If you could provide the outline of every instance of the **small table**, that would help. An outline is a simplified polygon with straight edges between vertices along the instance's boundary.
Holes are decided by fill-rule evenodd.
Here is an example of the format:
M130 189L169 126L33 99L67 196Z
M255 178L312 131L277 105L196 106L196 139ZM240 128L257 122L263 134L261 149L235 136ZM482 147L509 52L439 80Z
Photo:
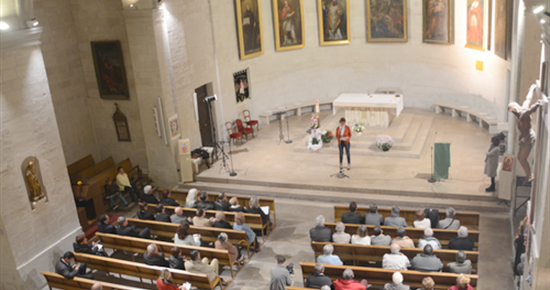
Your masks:
M351 124L355 124L363 121L366 127L388 127L391 122L394 118L397 118L403 109L403 94L361 94L343 93L333 101L333 115L335 115L337 107L345 107L345 119Z

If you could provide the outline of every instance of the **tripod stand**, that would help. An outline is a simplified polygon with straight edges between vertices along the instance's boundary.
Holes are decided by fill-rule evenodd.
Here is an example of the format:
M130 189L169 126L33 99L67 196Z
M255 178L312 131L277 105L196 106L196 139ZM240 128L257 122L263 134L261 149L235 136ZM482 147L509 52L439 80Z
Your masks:
M222 158L222 162L220 166L220 172L223 168L224 169L228 172L230 176L235 176L238 174L234 171L233 166L232 156L231 145L231 141L220 141L215 144L216 159ZM229 157L225 152L225 143L229 143ZM229 165L227 161L229 159L231 166L230 168Z
M343 174L343 170L341 167L339 173L336 173L329 176L332 177L336 177L340 179L345 178L349 178L349 176L344 173ZM343 148L342 149L343 151Z

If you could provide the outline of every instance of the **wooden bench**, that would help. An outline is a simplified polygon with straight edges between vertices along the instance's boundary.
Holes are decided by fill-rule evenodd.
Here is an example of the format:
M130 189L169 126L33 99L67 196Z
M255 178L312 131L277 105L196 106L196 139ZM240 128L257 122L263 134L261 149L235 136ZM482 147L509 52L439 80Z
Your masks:
M356 265L362 262L376 262L381 265L384 254L391 253L390 246L373 246L349 244L345 244L331 243L334 248L334 254L339 256L342 261L349 261ZM442 250L434 250L434 252L445 266L449 263L456 262L456 254L459 250ZM399 251L406 255L410 261L418 254L423 253L423 249L415 248L404 248ZM479 252L475 251L465 251L467 257L472 263L472 268L477 273L477 267ZM323 254L323 247L330 243L323 242L312 242L313 249L316 257Z
M289 290L313 290L316 288L310 288L298 287L290 286L286 286L286 288L284 289Z
M449 103L438 102L434 103L435 111L438 114L445 112L445 109L450 109L452 117L460 117L464 114L467 122L471 122L476 121L479 125L480 128L485 128L486 125L488 132L492 134L498 133L498 121L495 117L490 116L486 113L477 111L467 106Z
M452 238L457 237L457 231L453 230L433 229L434 233L434 237L439 240L443 248L447 248L449 242ZM418 240L424 237L424 229L412 228L405 228L407 236L413 240L416 246L418 244ZM384 234L390 236L394 239L397 235L397 227L392 227L380 226ZM360 225L354 224L345 224L346 227L345 232L351 234L351 235L355 234ZM475 247L477 250L479 238L479 231L469 231L469 237L475 242ZM336 232L335 227L337 223L325 223L325 226L329 228L334 232ZM366 225L370 235L372 235L375 226L370 225Z
M302 109L307 108L312 108L312 112L314 112L315 105L315 101L311 102L297 102L290 104L286 106L280 106L276 107L271 110L267 110L262 112L259 116L261 118L265 118L266 124L269 125L271 118L276 112L280 112L284 111L285 112L282 116L282 120L286 117L286 112L295 112L295 116L301 116L302 112ZM332 105L333 100L319 100L319 106L330 105L332 111Z
M456 212L454 218L460 220L461 225L466 227L470 230L479 230L479 223L480 213ZM413 223L416 219L416 210L408 209L400 209L400 216L404 217L410 227L412 227ZM334 211L335 221L337 222L341 221L341 217L343 213L349 212L349 206L334 205ZM382 215L385 218L391 216L391 208L378 208L378 213ZM356 212L361 213L364 217L365 213L370 213L369 207L357 207ZM446 215L444 210L439 210L440 219L443 219Z
M170 242L166 242L132 237L101 233L96 233L104 247L110 249L142 254L147 252L147 246L152 243L157 245L159 252L165 252L167 257L171 251L172 247L176 247L180 249L183 255L190 256L191 251L197 250L202 258L207 258L210 260L217 258L220 266L229 266L231 271L231 275L234 276L233 269L233 264L240 264L231 261L228 251L204 247L199 247L177 244ZM134 257L132 254L132 258L134 261Z
M70 280L67 279L61 275L56 273L41 271L40 273L44 276L46 280L50 290L54 288L58 289L75 290L79 289L88 290L96 283L102 284L102 290L143 290L143 288L137 288L132 286L128 286L100 281L95 280L76 277Z
M88 268L106 272L109 273L114 273L138 277L143 287L143 279L148 279L155 282L159 277L160 271L167 268L157 266L153 266L142 263L135 262L94 255L79 253L74 253L76 263L82 262L86 263ZM177 269L169 269L172 275L172 280L174 283L181 284L187 282L191 283L192 285L202 289L214 289L220 282L220 276L216 277L212 282L206 274L194 273Z
M351 268L353 271L355 276L355 280L367 279L369 284L381 286L392 281L392 276L394 272L399 272L403 274L404 279L403 283L412 287L410 289L422 288L422 280L429 275L435 281L435 289L448 290L451 286L456 285L456 279L459 274L450 273L432 272L428 273L408 270L406 271L399 271L375 268L351 266L343 266L325 265L325 270L324 275L328 277L333 281L341 277L343 272L347 268ZM301 262L300 265L304 279L309 275L313 274L315 263L307 263ZM467 275L471 278L470 285L475 288L477 285L478 275Z
M77 178L76 174L86 169L95 165L95 162L92 155L90 154L79 160L67 166L68 173L71 181L71 183L75 184L77 180Z

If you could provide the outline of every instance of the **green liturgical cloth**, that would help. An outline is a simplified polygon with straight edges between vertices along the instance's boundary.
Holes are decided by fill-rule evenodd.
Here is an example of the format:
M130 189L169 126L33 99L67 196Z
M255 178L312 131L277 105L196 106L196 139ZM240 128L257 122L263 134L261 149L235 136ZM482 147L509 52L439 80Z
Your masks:
M434 154L434 179L438 180L439 179L448 179L448 175L450 164L450 143L435 143Z

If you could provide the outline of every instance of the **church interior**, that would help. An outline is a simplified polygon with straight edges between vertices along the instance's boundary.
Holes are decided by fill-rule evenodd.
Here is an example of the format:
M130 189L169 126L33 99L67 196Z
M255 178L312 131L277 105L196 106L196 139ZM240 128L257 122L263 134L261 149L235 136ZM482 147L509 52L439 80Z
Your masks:
M321 289L310 283L322 264L332 289L447 289L548 289L550 285L550 184L550 118L548 111L550 40L550 0L1 0L0 5L0 156L0 289L181 289L160 287L168 282L200 289ZM150 264L151 244L167 258L184 259L185 268ZM402 269L388 267L386 258L398 252L412 263ZM442 267L427 271L415 262L434 253ZM454 271L464 253L471 264L467 272ZM455 240L468 237L473 243L469 249L455 248ZM57 268L80 265L69 278ZM212 269L214 276L192 269L196 263ZM404 231L413 243L412 248L402 246ZM374 245L374 239L387 235L391 242ZM368 220L377 211L384 218L377 224ZM327 256L336 257L342 264L321 262ZM184 228L192 242L179 243ZM77 251L80 242L96 254ZM349 214L359 214L362 220L350 223ZM348 236L347 242L336 242L336 235ZM390 222L400 215L403 227ZM136 235L122 234L122 228L136 231ZM318 238L323 229L329 232L328 239ZM194 261L197 254L213 263ZM227 220L227 231L215 224ZM114 233L102 230L112 223ZM427 226L417 226L418 221L430 221ZM462 278L470 288L460 288ZM230 249L217 247L225 242Z

